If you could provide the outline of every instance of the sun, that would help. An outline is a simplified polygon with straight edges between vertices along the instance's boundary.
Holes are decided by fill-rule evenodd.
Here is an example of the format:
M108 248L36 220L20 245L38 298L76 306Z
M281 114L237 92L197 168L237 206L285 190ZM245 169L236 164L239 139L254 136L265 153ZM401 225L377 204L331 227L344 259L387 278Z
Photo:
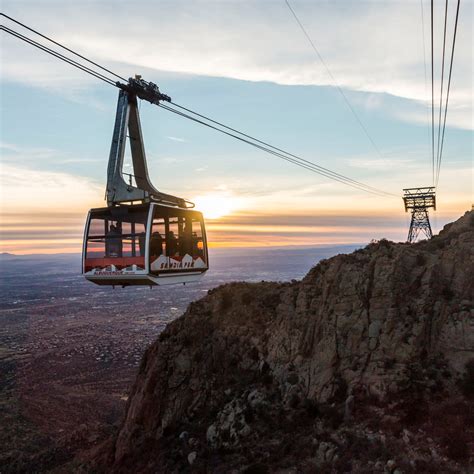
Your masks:
M201 196L197 196L194 200L196 210L201 211L206 219L217 219L227 215L236 209L237 202L236 198L226 195L217 194L217 193L215 194L210 194Z

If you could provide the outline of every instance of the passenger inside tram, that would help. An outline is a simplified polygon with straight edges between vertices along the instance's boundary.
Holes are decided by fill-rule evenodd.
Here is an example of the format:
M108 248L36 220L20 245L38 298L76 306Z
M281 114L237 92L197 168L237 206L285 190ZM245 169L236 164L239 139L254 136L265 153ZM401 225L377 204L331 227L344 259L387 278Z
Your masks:
M178 240L175 235L173 231L170 230L168 234L167 245L167 255L171 257L177 255L178 253Z
M140 256L145 256L146 237L146 233L145 232L141 232L138 236L139 252Z
M181 256L183 257L187 254L192 255L193 246L192 237L192 230L190 224L186 223L180 236L179 247L179 251Z
M151 236L150 245L150 255L154 258L158 257L163 254L163 239L160 233L158 232L153 232Z
M111 224L108 231L106 235L106 257L122 257L122 245L121 230L118 223L115 225Z

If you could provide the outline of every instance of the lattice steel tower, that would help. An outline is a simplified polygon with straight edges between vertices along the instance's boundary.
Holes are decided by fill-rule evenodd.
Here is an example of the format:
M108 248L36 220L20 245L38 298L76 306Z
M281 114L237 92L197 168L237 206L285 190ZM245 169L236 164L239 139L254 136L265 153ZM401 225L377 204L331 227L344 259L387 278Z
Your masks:
M404 193L403 199L405 207L405 211L411 210L411 222L407 241L410 243L415 242L420 234L421 232L428 238L432 238L432 231L429 220L428 209L432 208L436 211L436 204L435 187L421 187L419 188L413 188L403 189Z

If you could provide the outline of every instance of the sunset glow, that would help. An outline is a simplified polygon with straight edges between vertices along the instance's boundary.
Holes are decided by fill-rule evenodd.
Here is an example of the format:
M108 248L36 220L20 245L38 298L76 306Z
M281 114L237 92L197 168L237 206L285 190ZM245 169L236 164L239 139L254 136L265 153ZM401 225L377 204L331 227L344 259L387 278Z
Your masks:
M197 196L194 200L195 205L197 210L203 213L205 219L214 220L231 214L239 205L239 200L238 198L221 194L209 194L207 195Z

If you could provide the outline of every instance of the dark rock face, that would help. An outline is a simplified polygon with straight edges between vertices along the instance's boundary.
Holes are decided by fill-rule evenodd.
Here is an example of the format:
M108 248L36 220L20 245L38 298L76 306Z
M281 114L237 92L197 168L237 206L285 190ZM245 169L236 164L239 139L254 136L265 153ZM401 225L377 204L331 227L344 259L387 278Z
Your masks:
M471 211L431 240L412 245L379 241L349 255L339 255L316 265L300 283L234 283L212 290L206 297L190 305L184 316L170 324L145 354L128 402L125 420L113 444L100 459L109 470L143 472L369 472L469 472L473 462L474 414L474 215Z

